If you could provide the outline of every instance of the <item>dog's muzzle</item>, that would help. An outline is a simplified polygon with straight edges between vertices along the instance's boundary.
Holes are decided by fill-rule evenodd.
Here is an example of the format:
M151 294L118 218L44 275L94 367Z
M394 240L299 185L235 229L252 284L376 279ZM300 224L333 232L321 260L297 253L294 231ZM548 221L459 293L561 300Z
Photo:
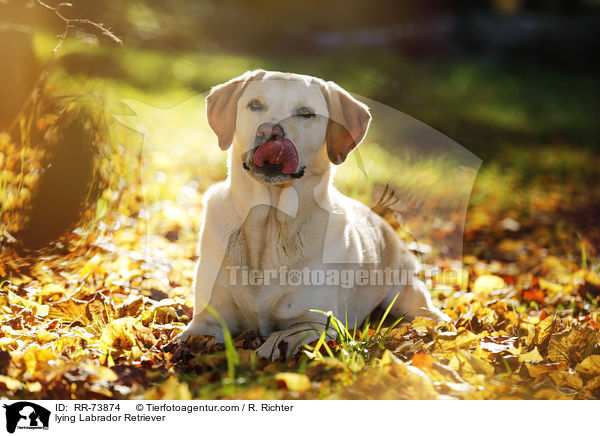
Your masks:
M254 148L246 153L242 156L242 163L245 170L249 172L252 176L263 182L271 184L285 182L295 178L301 178L304 174L304 168L299 169L299 156L296 148L293 142L289 139L285 137L285 133L281 125L272 123L263 123L258 127L254 143Z
M264 167L265 163L266 162L272 165L277 165L281 166L281 173L290 175L296 173L298 166L298 153L293 143L288 139L280 139L265 142L254 152L254 163L260 167Z
M280 166L280 171L284 174L290 175L297 172L299 159L296 148L292 141L286 138L283 127L279 124L267 123L263 123L258 127L255 140L256 149L253 158L254 162L257 166L262 168L267 163L273 166Z

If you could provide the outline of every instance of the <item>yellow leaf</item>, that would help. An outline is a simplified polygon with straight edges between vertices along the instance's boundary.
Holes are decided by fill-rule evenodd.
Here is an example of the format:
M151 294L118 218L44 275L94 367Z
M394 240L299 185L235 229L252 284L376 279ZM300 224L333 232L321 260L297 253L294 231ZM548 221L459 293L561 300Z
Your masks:
M40 343L44 343L52 341L58 338L58 334L53 332L49 332L44 330L40 330L36 332L36 338Z
M53 351L56 355L60 355L67 347L78 347L80 339L77 337L64 335L59 337L54 341L53 341L51 346Z
M14 293L10 291L8 293L8 301L9 305L18 307L19 309L24 307L32 309L33 313L43 317L47 316L49 308L47 305L42 305L35 302L21 297Z
M489 295L492 291L502 289L506 287L506 285L504 281L501 277L493 275L482 275L476 279L472 287L472 292L481 296L485 296Z
M587 282L600 287L600 275L598 272L594 271L588 271L586 275L585 279Z
M143 297L139 297L124 304L122 304L116 307L117 313L117 317L122 318L120 317L130 316L135 317L139 315L143 311L144 307L144 301Z
M16 338L12 337L2 337L4 338L0 338L0 349L5 350L12 349L14 345L15 349L18 345L18 341Z
M118 375L111 369L107 367L103 366L91 366L90 364L89 368L90 372L95 372L97 377L102 380L109 382L113 382L118 380Z
M100 343L108 349L115 349L119 350L130 349L135 343L135 336L133 326L136 322L134 318L130 317L125 317L110 322L104 329L100 338Z
M40 392L42 389L42 384L37 381L33 382L28 382L26 383L26 387L28 391L33 393Z
M536 346L534 349L529 352L521 354L518 356L519 362L535 362L542 361L543 359L538 350Z
M398 363L390 367L391 373L401 380L406 389L410 392L413 398L426 399L437 399L437 393L431 380L422 370L411 365L402 364ZM393 390L398 389L392 386L388 386Z
M150 399L173 400L192 400L192 395L189 389L187 382L183 381L180 381L176 375L171 375L166 381L156 388L145 394L146 398Z
M429 328L434 328L436 324L436 322L435 321L428 318L420 317L415 317L411 324L411 327L418 331L423 333L427 333Z
M506 239L502 239L497 245L497 249L505 253L514 253L525 250L526 245L525 240Z
M41 317L45 317L48 315L49 311L49 306L47 305L38 304L36 308L36 315L40 316Z
M551 294L555 294L559 293L563 290L563 286L559 284L540 278L539 281L539 285L541 289L546 291L550 293Z
M311 388L311 383L309 378L304 374L291 373L287 372L283 372L275 375L275 379L277 382L279 387L285 388L292 391L303 392Z
M594 375L600 375L600 355L591 355L586 358L580 363L575 367L576 371L587 374Z
M393 355L390 350L386 349L381 357L378 362L378 365L382 366L386 366L391 364L394 362Z
M546 375L559 370L564 370L568 369L568 365L552 363L550 364L534 364L529 362L525 362L524 364L528 371L530 377L535 378Z
M525 340L525 345L528 346L532 344L535 337L535 333L536 331L534 326L529 324L527 325L528 333L528 334Z
M564 400L571 399L571 397L562 393L555 389L546 388L538 391L534 394L534 399L545 400Z
M36 344L31 344L23 353L21 357L25 364L26 371L31 374L35 374L36 370L42 370L46 363L51 360L55 360L57 357L52 351L52 349L47 346L40 347Z
M583 386L583 382L579 375L575 373L568 371L558 371L550 374L550 376L553 381L555 385L560 387L565 386L571 387L575 389L581 389Z
M593 392L600 388L600 376L596 376L587 382L584 388L584 392L586 392L590 395L593 395Z
M487 360L471 355L465 351L463 351L463 356L467 358L473 369L479 373L484 375L489 376L493 375L495 371L493 365L488 362Z
M136 343L140 348L145 350L150 348L156 344L156 339L153 334L151 329L142 325L138 323L136 324L132 324L132 329L133 333Z
M423 370L426 369L428 370L432 368L434 363L434 359L431 355L424 353L416 353L411 359L411 364L414 366L419 368Z
M78 321L84 324L89 321L86 314L86 308L87 302L77 300L70 298L70 299L52 304L49 310L49 317L52 319L58 319L64 323L70 324Z
M573 327L571 330L565 331L552 335L548 347L548 360L556 362L564 362L571 365L591 355L598 341L598 336L595 330L588 328L583 328Z
M102 262L102 256L98 254L95 254L84 266L80 271L79 273L81 277L85 277L87 275L95 269L99 267L99 266Z
M13 391L21 389L22 385L20 381L11 377L3 375L0 375L0 386L4 386L4 389L11 391Z
M549 256L544 259L542 266L542 272L545 273L556 276L556 275L569 273L577 269L577 265L574 264L565 259L562 260L555 256Z
M154 309L153 314L153 318L155 323L160 324L167 324L177 320L178 318L177 313L173 307L167 306L159 306Z
M61 295L65 293L65 291L64 287L53 283L48 283L44 285L43 285L42 289L38 292L37 291L36 296L43 296L45 297L59 294Z
M538 331L538 338L537 342L538 344L542 342L545 338L551 334L552 334L553 330L551 327L554 321L554 317L552 316L548 316L548 317L543 320L543 321L539 323L537 331Z
M468 330L463 330L463 332L459 333L456 340L454 341L454 345L459 348L471 345L472 343L478 339L479 339L479 336Z

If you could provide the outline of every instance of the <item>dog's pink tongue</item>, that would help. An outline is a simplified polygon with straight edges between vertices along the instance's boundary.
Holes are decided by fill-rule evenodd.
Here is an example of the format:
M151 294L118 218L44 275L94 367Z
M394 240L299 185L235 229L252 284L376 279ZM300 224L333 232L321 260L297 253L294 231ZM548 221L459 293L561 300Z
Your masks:
M265 162L268 162L273 165L282 165L282 173L287 174L293 174L297 171L298 163L298 153L293 143L288 139L277 140L269 141L261 145L256 151L254 155L254 161L259 167L263 167Z

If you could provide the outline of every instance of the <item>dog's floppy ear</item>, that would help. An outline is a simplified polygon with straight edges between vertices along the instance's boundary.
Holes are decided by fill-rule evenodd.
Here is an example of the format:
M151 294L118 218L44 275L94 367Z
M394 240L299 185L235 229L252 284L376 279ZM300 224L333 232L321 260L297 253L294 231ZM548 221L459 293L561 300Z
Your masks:
M217 136L219 145L222 150L228 149L232 142L235 130L237 103L239 98L249 82L265 74L265 70L255 70L253 71L248 71L240 76L225 83L213 87L206 99L206 107L208 123L210 127Z
M362 140L366 134L371 118L367 106L357 100L335 83L330 81L322 84L321 87L327 102L329 113L329 119L326 136L326 143L328 156L330 161L335 164L340 164L345 161L348 155Z

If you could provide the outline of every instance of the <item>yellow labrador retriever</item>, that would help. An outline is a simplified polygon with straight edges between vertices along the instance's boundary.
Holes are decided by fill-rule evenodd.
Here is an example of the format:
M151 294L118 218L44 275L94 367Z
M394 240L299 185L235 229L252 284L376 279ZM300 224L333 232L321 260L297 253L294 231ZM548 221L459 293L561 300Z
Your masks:
M447 318L433 305L426 286L414 276L419 264L388 223L364 205L341 194L332 186L335 165L342 163L365 136L371 119L368 108L334 83L303 75L258 70L246 73L212 89L207 99L207 118L221 148L228 151L228 179L209 188L203 198L204 214L200 237L200 254L195 277L195 316L178 339L185 340L196 334L214 335L217 341L225 339L219 323L213 314L215 310L234 334L251 328L267 339L257 351L260 356L276 358L318 338L323 330L325 316L315 310L330 312L339 319L347 319L351 329L379 305L388 306L396 298L391 311L392 316L426 316L438 321Z

